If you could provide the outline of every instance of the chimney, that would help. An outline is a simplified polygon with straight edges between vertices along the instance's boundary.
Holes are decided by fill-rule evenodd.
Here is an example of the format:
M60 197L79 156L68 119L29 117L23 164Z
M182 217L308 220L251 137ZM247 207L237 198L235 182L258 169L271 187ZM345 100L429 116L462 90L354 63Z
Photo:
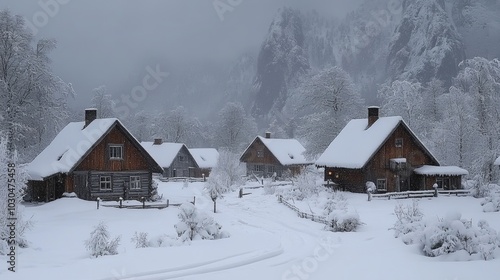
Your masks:
M265 134L265 138L268 139L272 138L271 137L271 132L266 132Z
M97 118L97 109L93 108L87 108L89 109L85 109L85 124L84 128L86 127L93 121Z
M153 145L161 145L163 143L162 138L155 138L154 141Z
M378 120L379 116L379 107L377 106L372 106L368 107L368 127L370 127Z

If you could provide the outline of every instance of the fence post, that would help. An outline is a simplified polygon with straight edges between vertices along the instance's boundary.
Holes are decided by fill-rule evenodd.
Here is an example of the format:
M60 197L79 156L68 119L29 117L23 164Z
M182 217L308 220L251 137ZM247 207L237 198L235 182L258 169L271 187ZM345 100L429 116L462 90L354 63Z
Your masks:
M195 205L196 199L196 197L194 195L193 201L193 205Z
M97 209L99 209L100 199L101 201L100 197L97 197Z
M242 198L243 196L243 188L240 188L239 191L239 198Z
M145 207L145 198L143 197L141 197L142 202L143 206L143 210Z
M123 198L121 197L119 197L119 208L122 208L122 204Z
M169 199L167 199L167 209L169 206Z

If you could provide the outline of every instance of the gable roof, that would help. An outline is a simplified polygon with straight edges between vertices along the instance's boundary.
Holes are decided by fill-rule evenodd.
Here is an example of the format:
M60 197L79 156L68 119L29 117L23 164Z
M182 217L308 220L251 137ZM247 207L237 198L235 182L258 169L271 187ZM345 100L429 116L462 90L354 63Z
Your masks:
M258 135L251 143L247 148L243 154L242 157L246 154L249 148L257 141L261 141L264 145L283 166L294 165L305 165L313 163L307 160L304 155L305 149L299 141L295 139L285 139L265 138Z
M191 148L193 149L188 149L191 154L196 162L199 168L214 168L217 164L217 163L219 157L219 153L216 149L212 148Z
M43 180L46 178L59 173L68 173L74 170L80 163L107 134L115 127L119 127L132 144L144 154L151 167L155 170L161 169L151 156L146 152L135 138L128 131L118 119L114 118L106 118L104 119L95 119L85 128L85 122L72 122L65 126L52 141L32 162L27 165L27 171L31 180Z
M181 143L173 143L163 142L162 144L156 145L152 142L141 142L142 147L149 153L162 168L168 168L173 162L183 147L189 152L189 151L185 145Z
M327 167L331 167L355 169L362 169L378 151L399 125L403 125L423 150L427 154L437 163L436 159L408 126L400 116L393 116L389 117L380 117L368 128L368 119L355 119L350 121L342 130L316 162L316 166Z

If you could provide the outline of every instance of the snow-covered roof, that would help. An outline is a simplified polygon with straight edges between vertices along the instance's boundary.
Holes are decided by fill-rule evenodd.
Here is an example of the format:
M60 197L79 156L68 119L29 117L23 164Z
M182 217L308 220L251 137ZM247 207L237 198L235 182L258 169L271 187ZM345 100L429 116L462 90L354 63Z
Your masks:
M499 157L494 161L494 165L500 165L500 157Z
M380 117L368 128L368 119L355 119L350 121L330 144L325 151L316 162L317 166L335 167L342 168L359 169L363 168L366 164L383 144L400 123L405 123L401 116L392 116L390 117ZM421 142L423 148L434 158ZM408 129L415 137L420 142L413 132L405 125Z
M141 142L141 144L144 148L162 168L169 168L172 163L178 154L181 149L185 144L179 143L167 143L165 142L156 146L153 142Z
M115 118L107 118L103 119L97 119L91 122L88 126L84 128L85 122L73 122L68 124L53 140L26 168L31 180L42 180L45 178L58 173L65 173L69 172L102 136L106 134L109 129L119 120Z
M189 149L189 151L193 157L197 164L199 168L214 168L217 164L219 154L217 150L213 148L192 148L194 149Z
M450 176L469 175L468 171L462 168L455 166L438 166L424 165L420 167L415 169L414 171L416 174L425 175L452 175Z
M262 142L275 157L283 166L292 165L298 165L311 164L311 162L306 159L304 155L305 149L299 141L295 139L284 139L266 138L259 136L256 137L262 141Z

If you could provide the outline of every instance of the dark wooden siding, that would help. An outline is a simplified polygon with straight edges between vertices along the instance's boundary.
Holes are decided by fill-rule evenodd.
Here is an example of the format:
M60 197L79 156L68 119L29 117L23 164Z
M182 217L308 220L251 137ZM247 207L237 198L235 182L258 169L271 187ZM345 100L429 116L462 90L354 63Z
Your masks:
M413 190L418 190L424 188L423 180L413 174L413 168L425 165L439 165L431 156L430 157L403 124L400 124L379 149L368 163L361 169L325 168L325 180L330 180L341 185L341 187L349 191L356 192L366 192L366 182L371 181L376 184L378 179L386 179L386 192ZM406 168L402 170L391 170L390 165L390 160L397 158L407 158ZM402 139L403 142L401 147L396 147L396 139Z
M146 158L128 139L119 127L115 126L93 150L89 154L75 169L75 171L85 171L89 170L104 171L115 171L138 170L149 170ZM118 144L123 145L123 159L119 160L111 160L109 157L109 151L108 149L110 144Z
M120 196L124 199L139 199L142 197L148 198L150 194L151 173L142 171L114 172L90 172L90 178L89 183L91 195L91 200L94 200L99 197L104 200L117 200ZM110 191L100 190L100 176L111 176L112 189ZM141 189L137 190L130 190L130 176L140 176L141 185Z
M242 155L241 161L246 163L247 175L255 174L259 176L270 177L276 172L279 178L287 168L283 166L262 142L259 138L256 138L252 144L248 148L243 156ZM262 171L258 171L260 167Z

